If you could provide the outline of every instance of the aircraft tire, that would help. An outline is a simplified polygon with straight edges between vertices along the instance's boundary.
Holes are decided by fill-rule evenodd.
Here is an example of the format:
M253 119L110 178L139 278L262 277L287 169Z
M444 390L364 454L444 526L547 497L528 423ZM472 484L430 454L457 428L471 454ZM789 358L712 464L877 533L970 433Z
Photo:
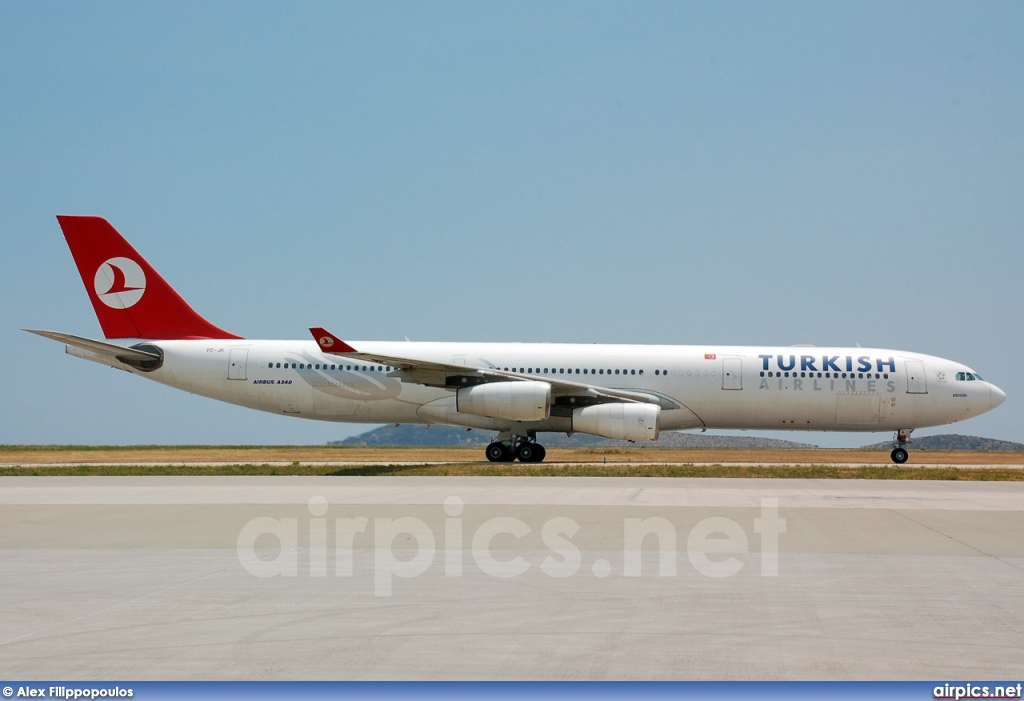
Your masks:
M909 454L907 450L903 448L898 447L893 449L890 456L893 462L897 464L902 464L906 463L909 457Z
M524 442L518 447L516 456L521 463L540 463L544 458L546 452L542 446L536 443Z
M504 444L500 442L493 442L487 446L486 451L487 459L491 462L510 462L515 459L510 449Z

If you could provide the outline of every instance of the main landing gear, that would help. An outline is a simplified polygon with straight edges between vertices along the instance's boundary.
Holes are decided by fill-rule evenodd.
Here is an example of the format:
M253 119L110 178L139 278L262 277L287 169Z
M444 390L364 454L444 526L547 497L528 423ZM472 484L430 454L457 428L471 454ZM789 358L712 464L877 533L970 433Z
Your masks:
M910 442L910 435L913 429L901 429L896 434L895 441L895 446L890 455L893 462L897 464L902 464L906 463L909 457L909 453L904 446Z
M536 442L536 431L529 431L526 437L513 434L509 432L501 432L495 441L489 444L486 449L487 459L492 462L512 462L517 459L523 463L539 463L543 461L546 455L546 450L542 445Z

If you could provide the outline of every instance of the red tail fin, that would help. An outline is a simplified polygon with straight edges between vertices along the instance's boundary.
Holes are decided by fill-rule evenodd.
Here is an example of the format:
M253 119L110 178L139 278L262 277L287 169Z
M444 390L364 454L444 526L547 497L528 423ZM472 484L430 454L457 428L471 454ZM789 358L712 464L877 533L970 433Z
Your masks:
M241 338L216 327L194 311L127 241L104 218L91 216L62 216L57 217L82 278L106 338L186 339L191 338Z

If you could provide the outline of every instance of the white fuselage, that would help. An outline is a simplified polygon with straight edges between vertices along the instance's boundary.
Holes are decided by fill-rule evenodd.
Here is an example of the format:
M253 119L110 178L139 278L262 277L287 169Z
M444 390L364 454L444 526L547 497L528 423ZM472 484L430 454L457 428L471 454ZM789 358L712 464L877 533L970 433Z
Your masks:
M1006 395L962 364L929 355L883 349L851 348L379 342L352 342L362 353L479 368L490 368L540 380L547 378L644 393L662 398L661 429L770 429L836 431L887 431L947 424L976 416L998 405ZM458 412L452 399L455 392L390 376L391 367L324 353L312 341L180 340L149 342L163 350L163 365L151 372L129 371L195 394L269 412L319 420L366 423L435 423L496 430L572 432L571 418L553 415L538 422L513 422Z

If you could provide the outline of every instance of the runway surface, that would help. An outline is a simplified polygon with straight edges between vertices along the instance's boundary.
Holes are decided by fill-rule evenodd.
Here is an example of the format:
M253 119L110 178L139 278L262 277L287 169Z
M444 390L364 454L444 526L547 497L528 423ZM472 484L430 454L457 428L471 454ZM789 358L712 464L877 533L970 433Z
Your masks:
M612 478L392 477L4 477L0 484L0 669L13 679L1014 679L1020 676L1024 627L1024 483L969 482Z

